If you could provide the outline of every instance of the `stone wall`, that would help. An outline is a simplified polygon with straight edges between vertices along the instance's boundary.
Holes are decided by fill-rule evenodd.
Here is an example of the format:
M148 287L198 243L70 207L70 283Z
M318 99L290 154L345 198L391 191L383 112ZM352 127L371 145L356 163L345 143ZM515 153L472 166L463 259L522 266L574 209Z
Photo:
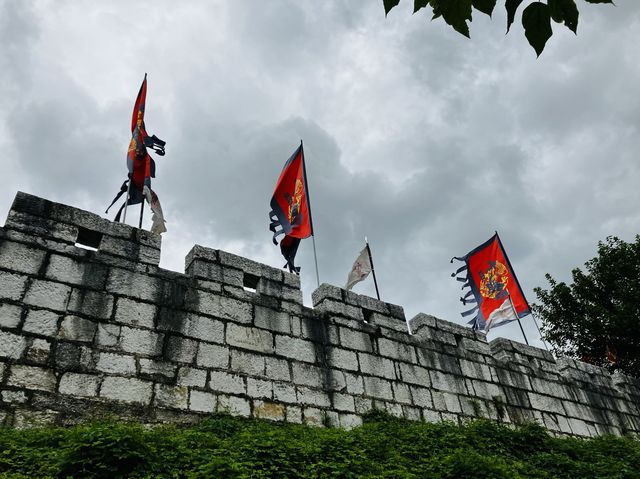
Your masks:
M486 417L507 423L538 421L556 433L590 436L606 433L640 432L638 381L572 360L555 360L548 352L500 338L487 344L484 334L421 313L410 321L414 335L407 334L403 308L324 284L313 293L313 308L303 307L298 276L222 251L196 246L188 253L184 275L159 268L161 237L122 224L112 223L94 214L19 192L0 234L0 420L17 427L46 423L69 424L100 416L133 417L146 422L194 422L215 411L299 423L351 427L360 423L362 414L376 407L414 420L436 421Z

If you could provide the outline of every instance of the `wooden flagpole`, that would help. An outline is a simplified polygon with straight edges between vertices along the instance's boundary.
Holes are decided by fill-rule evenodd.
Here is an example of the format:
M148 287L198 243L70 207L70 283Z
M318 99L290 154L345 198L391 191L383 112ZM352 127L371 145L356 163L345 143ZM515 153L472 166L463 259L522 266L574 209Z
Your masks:
M532 310L531 313L535 324L540 336L540 338L544 345L546 350L549 351L547 344L542 335L538 323L534 314Z
M142 228L143 217L145 200L144 195L141 204L140 216L139 223L139 229L143 229Z
M314 258L316 273L317 285L319 288L320 284L318 266L315 238L312 216L311 209L311 205L308 184L307 176L306 171L306 165L302 139L301 139L301 148L303 171L304 182L306 197L307 205L309 213L309 218L311 229L311 233L313 246Z
M371 250L366 235L365 237L365 242L371 266L371 269L374 281L375 289L376 289L377 299L380 300L380 298L378 286L375 272L374 263L373 263Z

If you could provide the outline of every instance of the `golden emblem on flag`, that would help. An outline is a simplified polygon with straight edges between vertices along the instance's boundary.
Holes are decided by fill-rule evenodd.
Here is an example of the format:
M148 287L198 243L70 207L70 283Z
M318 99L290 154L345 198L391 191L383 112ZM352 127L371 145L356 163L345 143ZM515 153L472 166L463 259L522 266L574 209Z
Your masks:
M506 289L509 277L507 267L498 261L491 261L487 270L480 272L480 292L483 297L491 299L499 299L504 297L508 294Z
M300 212L302 197L304 193L303 190L303 185L301 179L296 179L293 196L287 194L287 200L289 204L288 211L288 219L290 224L293 225Z

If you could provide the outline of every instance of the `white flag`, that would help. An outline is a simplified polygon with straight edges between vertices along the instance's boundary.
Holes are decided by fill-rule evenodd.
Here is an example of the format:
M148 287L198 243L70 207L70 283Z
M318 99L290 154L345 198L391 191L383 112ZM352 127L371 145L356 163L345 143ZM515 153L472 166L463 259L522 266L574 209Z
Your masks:
M167 231L163 214L159 199L156 193L145 185L143 191L145 197L147 201L150 205L152 212L152 225L150 231L156 234L161 234Z
M355 261L349 274L347 282L345 286L345 290L350 290L355 284L363 280L368 276L372 269L367 247L365 244L365 247L360 253L358 257Z
M517 319L513 305L509 296L505 300L498 308L491 312L486 322L484 330L487 334L491 328L499 326L506 323Z

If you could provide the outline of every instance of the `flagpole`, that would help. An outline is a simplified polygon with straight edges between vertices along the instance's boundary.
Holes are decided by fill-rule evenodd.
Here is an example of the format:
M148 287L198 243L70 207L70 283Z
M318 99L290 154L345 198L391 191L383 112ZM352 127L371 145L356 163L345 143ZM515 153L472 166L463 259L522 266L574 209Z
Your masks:
M309 214L309 219L310 223L315 265L317 284L318 288L320 285L318 266L317 255L314 230L311 209L310 199L306 169L305 157L303 147L303 143L301 139L301 146L303 173L306 196L307 206Z
M509 292L507 290L508 294L509 302L510 302L513 312L517 321L519 325L524 338L527 345L530 345L527 338L520 320L512 300Z
M124 211L123 216L122 223L126 223L126 219L127 207L130 195L132 180L130 176L129 178L129 183L127 191L127 193L124 206Z
M531 311L531 315L533 319L540 336L540 340L541 339L546 350L549 351L549 349L541 333L538 323L534 314L533 315L533 311Z
M365 238L365 242L368 255L371 266L372 273L377 296L377 299L380 300L380 298L377 281L373 262L372 257L372 255L368 241L366 235Z
M141 204L140 216L139 223L139 229L142 229L142 225L144 209L145 198L143 197Z

